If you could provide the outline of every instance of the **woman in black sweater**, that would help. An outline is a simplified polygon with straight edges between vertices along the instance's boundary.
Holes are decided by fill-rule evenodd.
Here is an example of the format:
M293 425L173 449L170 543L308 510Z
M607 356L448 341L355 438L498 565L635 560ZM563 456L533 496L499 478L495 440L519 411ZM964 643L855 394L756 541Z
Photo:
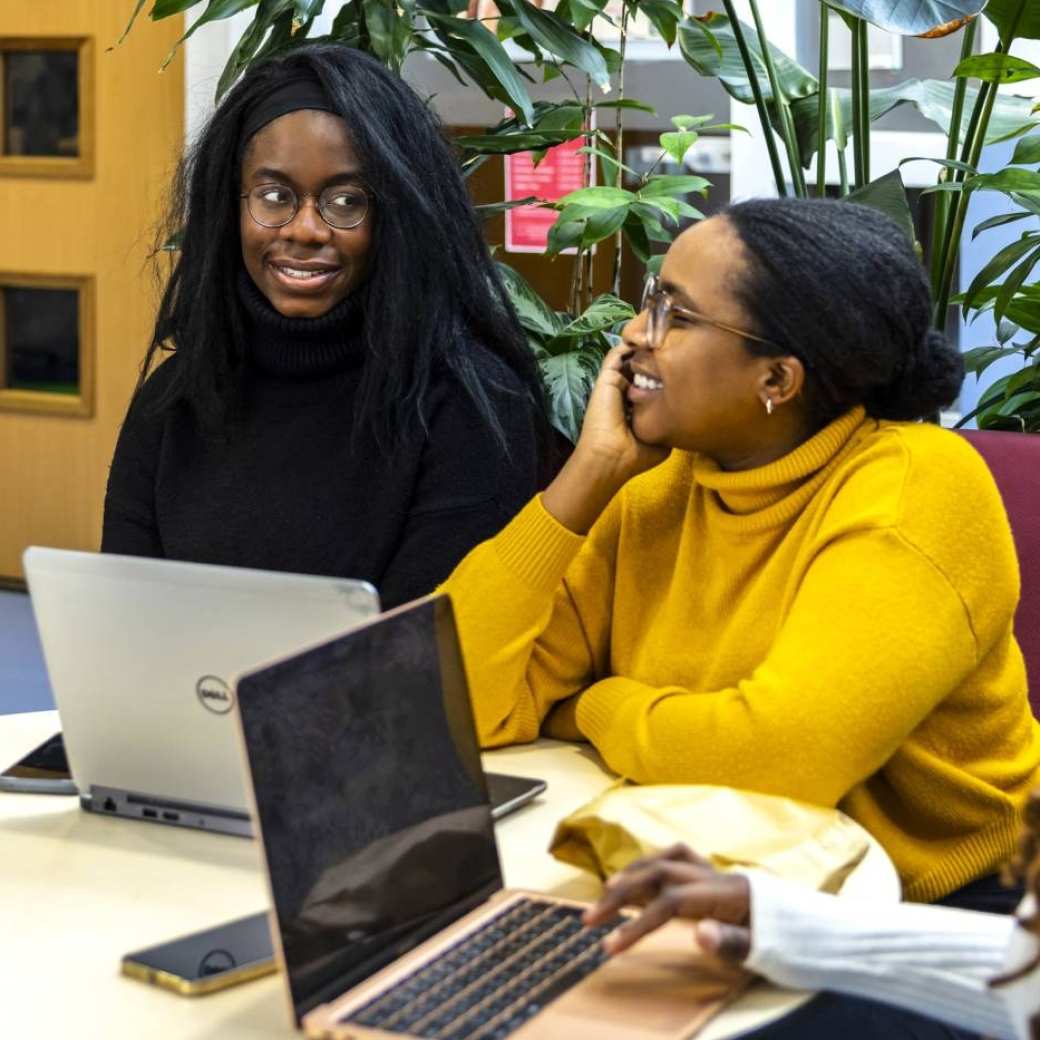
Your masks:
M367 579L377 586L386 607L432 591L472 546L495 533L536 490L550 441L538 371L486 249L458 167L429 110L404 82L355 49L311 44L253 68L224 100L186 158L175 182L168 228L183 228L179 254L166 286L139 385L118 440L106 494L102 551ZM161 350L172 355L144 380Z

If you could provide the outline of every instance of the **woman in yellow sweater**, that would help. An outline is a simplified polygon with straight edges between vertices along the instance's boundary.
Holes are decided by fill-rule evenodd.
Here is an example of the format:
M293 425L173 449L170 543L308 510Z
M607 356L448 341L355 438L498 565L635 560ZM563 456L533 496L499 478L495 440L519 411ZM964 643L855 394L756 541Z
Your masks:
M929 289L922 269L900 228L876 211L842 201L761 200L742 203L685 231L673 244L639 314L604 362L575 452L555 481L496 537L472 550L444 585L454 602L481 740L491 747L548 736L589 740L615 772L641 783L710 783L774 793L843 809L879 839L901 872L906 898L1010 911L1019 895L1001 896L992 875L1014 850L1024 798L1038 778L1040 735L1027 701L1024 662L1011 630L1020 581L1006 514L985 463L960 436L918 420L955 399L962 376L960 357L930 325Z

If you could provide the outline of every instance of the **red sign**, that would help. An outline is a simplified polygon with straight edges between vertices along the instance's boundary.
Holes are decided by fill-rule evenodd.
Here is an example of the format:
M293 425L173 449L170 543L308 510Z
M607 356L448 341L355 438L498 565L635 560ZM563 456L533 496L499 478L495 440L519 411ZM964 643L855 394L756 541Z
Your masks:
M505 200L510 201L533 196L553 201L585 186L585 155L578 152L584 144L584 137L579 137L573 140L550 148L541 162L535 167L530 151L505 155ZM516 253L542 253L546 250L548 231L558 215L557 211L531 205L507 210L505 214L506 230L506 251Z

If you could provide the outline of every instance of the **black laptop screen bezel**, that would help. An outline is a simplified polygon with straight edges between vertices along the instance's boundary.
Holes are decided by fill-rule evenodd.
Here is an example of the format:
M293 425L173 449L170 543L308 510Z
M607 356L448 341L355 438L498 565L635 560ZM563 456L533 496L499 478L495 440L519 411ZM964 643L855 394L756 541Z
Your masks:
M450 601L440 594L395 610L342 636L239 678L236 697L265 861L296 1020L349 989L473 909L504 886L488 797ZM445 894L437 905L422 906L431 877ZM469 882L460 881L462 863L474 869ZM392 923L401 906L413 908L400 923ZM420 761L428 743L431 758ZM355 842L348 858L342 850ZM365 919L375 917L383 930Z

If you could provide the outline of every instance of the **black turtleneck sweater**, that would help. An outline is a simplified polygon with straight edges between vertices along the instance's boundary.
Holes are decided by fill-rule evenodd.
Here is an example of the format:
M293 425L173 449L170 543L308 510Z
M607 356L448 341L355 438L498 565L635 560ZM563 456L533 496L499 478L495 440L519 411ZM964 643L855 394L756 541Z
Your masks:
M152 374L133 400L118 439L106 493L102 551L293 572L366 579L376 585L385 608L430 592L474 545L496 533L537 490L538 461L533 419L518 377L489 350L474 344L473 357L509 442L508 459L460 385L447 373L433 379L428 399L428 434L415 433L389 460L374 447L352 446L353 413L363 355L359 316L349 298L320 319L287 319L278 314L248 279L240 294L250 325L248 356L243 372L242 407L224 435L201 433L187 404L179 403L155 415L155 402L179 363L176 352Z

